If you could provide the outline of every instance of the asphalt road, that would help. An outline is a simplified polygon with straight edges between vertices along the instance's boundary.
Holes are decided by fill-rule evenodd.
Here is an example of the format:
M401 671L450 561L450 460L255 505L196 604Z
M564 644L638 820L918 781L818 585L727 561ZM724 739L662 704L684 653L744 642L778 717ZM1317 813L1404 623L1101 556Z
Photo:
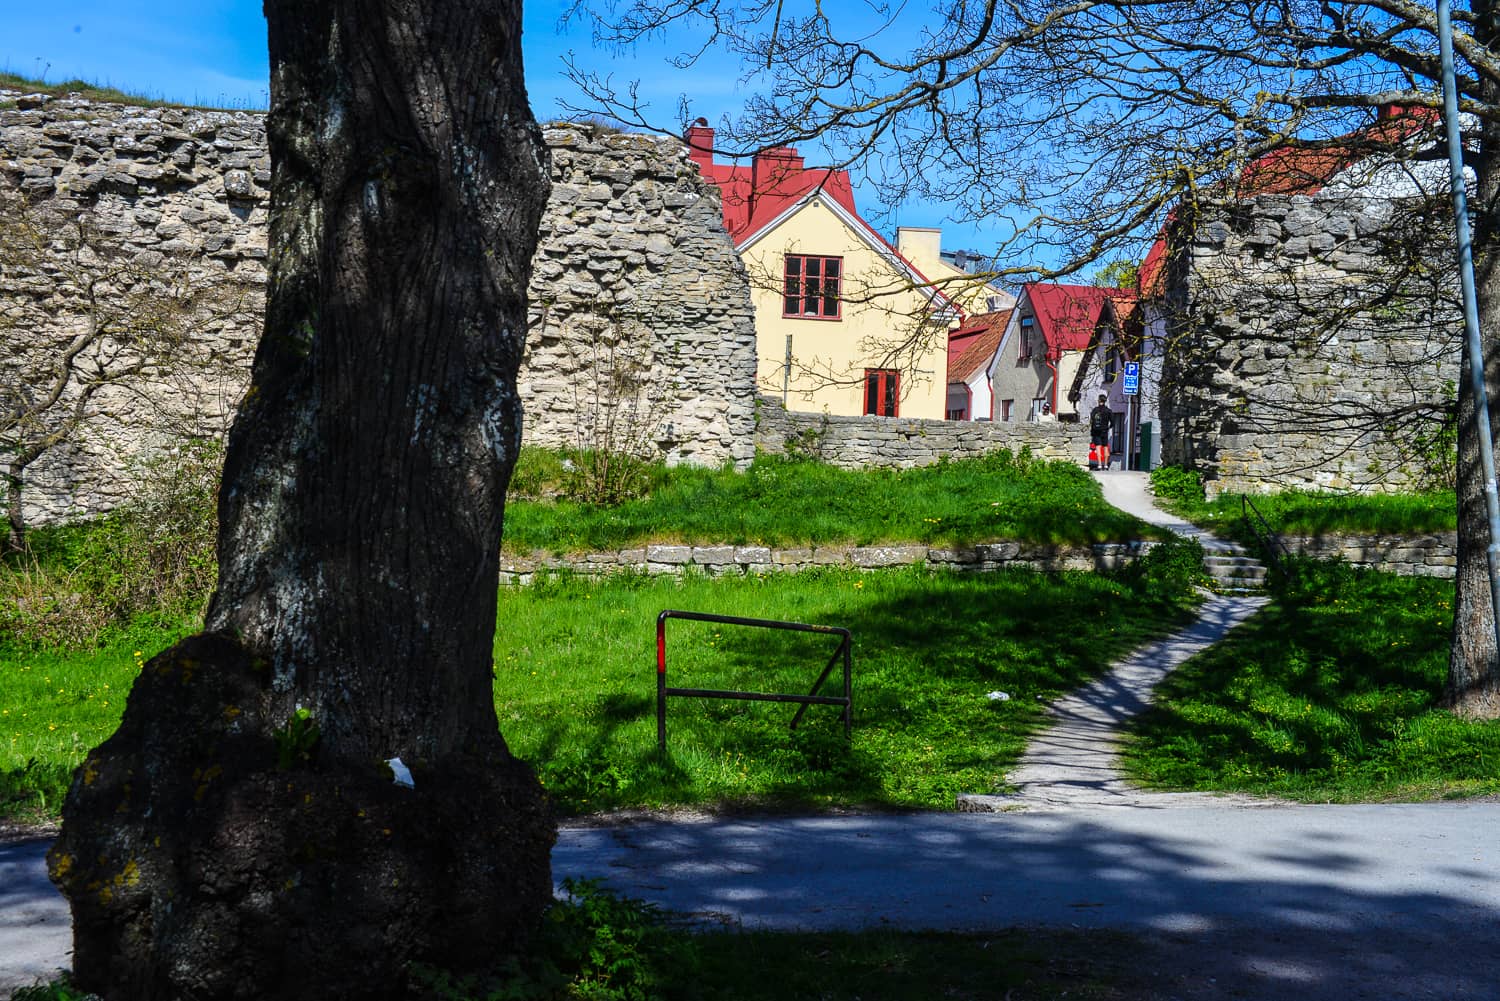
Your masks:
M990 930L1025 925L1124 929L1171 952L1175 963L1196 964L1207 993L1174 992L1184 997L1315 998L1500 999L1500 803L1237 808L1230 807L1130 808L985 815L933 814L628 823L609 827L563 829L554 856L555 877L600 877L624 892L713 923L786 930L872 927ZM68 963L69 936L66 909L42 872L43 842L0 846L0 991L45 975Z

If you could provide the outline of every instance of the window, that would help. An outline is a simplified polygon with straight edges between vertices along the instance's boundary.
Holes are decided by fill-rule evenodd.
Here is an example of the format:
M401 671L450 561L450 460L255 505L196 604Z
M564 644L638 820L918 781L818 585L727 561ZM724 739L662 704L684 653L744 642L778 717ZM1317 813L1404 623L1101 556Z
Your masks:
M865 369L865 399L864 414L869 415L888 416L893 417L898 416L899 388L899 371L886 369Z
M948 386L945 419L956 421L970 420L972 402L972 391L967 384L951 384Z
M1121 352L1117 344L1113 341L1106 347L1102 373L1102 379L1104 383L1109 384L1115 381L1121 370Z
M1028 316L1021 319L1019 329L1018 362L1023 363L1029 361L1032 351L1035 335L1035 322L1034 317Z
M1011 399L1001 400L1001 422L1009 422L1012 420L1013 400Z
M842 270L842 258L787 254L785 258L784 289L784 316L840 319L840 290Z

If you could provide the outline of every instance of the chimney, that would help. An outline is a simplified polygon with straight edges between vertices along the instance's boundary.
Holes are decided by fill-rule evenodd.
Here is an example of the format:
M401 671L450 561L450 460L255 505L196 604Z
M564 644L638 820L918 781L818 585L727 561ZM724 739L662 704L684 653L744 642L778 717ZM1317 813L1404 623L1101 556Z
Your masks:
M713 162L713 145L716 131L708 126L707 119L699 117L686 131L685 141L689 148L690 159L699 166L701 174L706 175Z
M802 172L804 168L804 160L793 147L774 147L762 151L754 156L752 163L752 190L757 193L774 191L785 181Z

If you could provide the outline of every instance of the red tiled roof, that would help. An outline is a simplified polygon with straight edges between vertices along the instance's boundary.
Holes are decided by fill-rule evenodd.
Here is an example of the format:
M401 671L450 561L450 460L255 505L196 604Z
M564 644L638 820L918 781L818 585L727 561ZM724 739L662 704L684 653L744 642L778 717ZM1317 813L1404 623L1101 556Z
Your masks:
M1137 298L1136 293L1125 289L1046 283L1030 283L1023 288L1048 347L1047 358L1057 360L1064 352L1087 349L1107 303L1133 309Z
M1012 312L1007 309L970 317L965 326L950 333L949 340L948 383L967 382L976 371L986 366L1001 341Z
M1289 146L1266 153L1247 164L1240 175L1237 193L1240 198L1264 194L1316 194L1342 170L1376 153L1394 150L1438 121L1439 114L1430 108L1392 106L1382 109L1377 121L1348 135L1345 142L1334 145L1307 147Z

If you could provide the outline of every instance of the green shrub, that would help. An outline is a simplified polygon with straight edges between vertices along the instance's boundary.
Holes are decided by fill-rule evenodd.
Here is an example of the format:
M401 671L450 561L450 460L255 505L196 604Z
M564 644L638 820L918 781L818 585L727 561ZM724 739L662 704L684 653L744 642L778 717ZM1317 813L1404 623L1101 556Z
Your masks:
M1138 559L1118 571L1116 575L1122 582L1139 591L1144 599L1166 605L1182 604L1192 601L1195 589L1206 580L1203 565L1204 549L1196 539L1174 537L1153 545Z
M73 986L70 979L63 975L60 979L47 983L39 982L33 985L16 989L10 996L12 1001L96 1001L97 996L80 990Z
M0 570L0 641L39 647L75 646L95 640L106 628L145 615L199 610L216 583L216 504L223 449L216 443L194 442L151 460L142 466L132 500L122 509L91 523L35 530L30 553L10 558Z
M1195 539L1178 537L1158 543L1147 551L1138 562L1147 595L1152 599L1165 602L1186 600L1198 585L1204 582L1205 574L1203 567L1204 551L1200 542Z
M423 996L440 1001L649 1001L681 994L682 986L692 982L691 969L697 962L693 938L671 933L657 907L603 888L600 881L564 879L562 885L567 896L550 906L534 948L525 957L510 957L490 976L455 977L444 971L418 966L411 973Z
M1193 505L1201 504L1205 500L1201 474L1195 471L1173 466L1161 466L1151 471L1150 478L1152 490L1156 497L1165 501Z

